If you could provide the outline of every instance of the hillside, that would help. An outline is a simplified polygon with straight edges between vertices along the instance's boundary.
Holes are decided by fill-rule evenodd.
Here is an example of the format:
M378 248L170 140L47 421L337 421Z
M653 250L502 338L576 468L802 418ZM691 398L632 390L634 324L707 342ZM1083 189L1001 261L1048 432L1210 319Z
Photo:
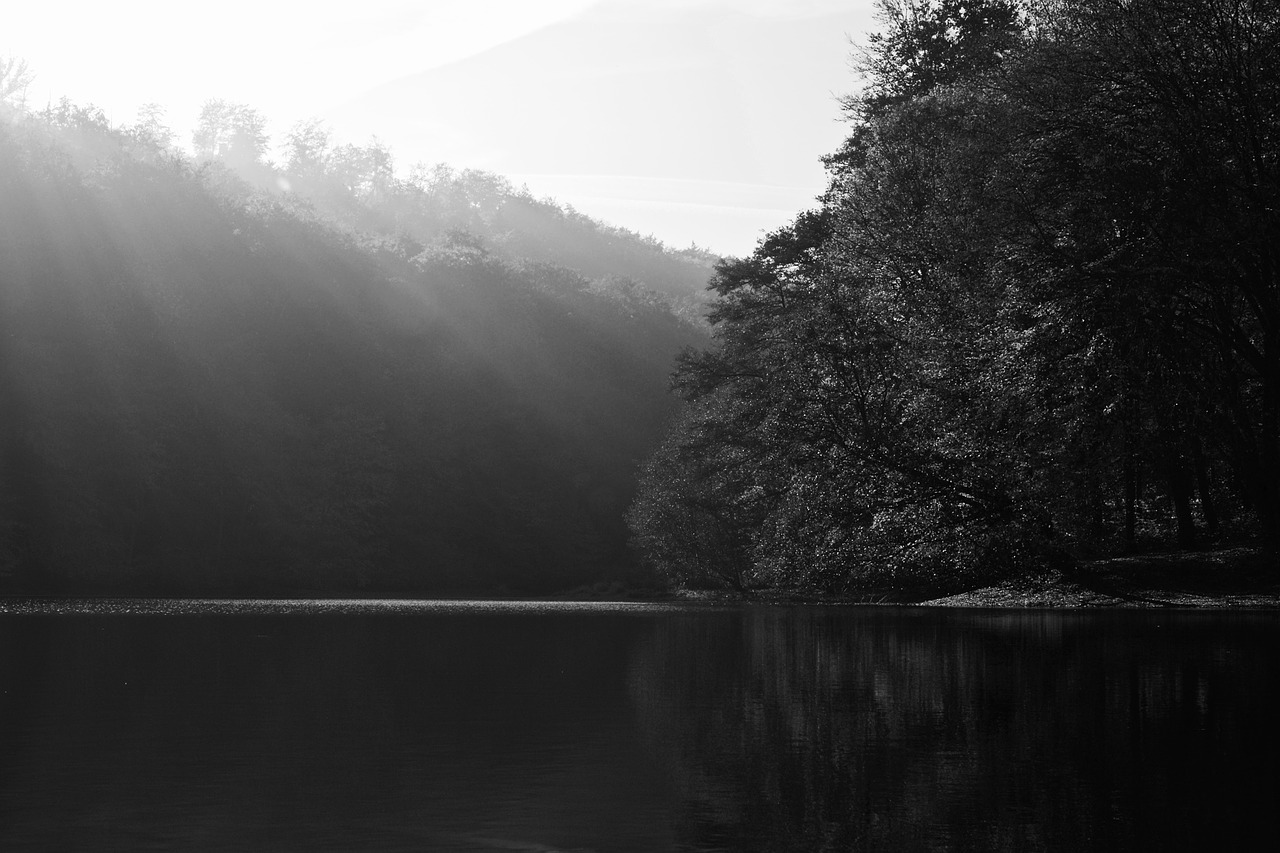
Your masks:
M784 224L798 210L811 206L826 182L820 158L844 138L834 91L797 85L796 80L831 79L833 88L847 86L849 37L869 23L870 11L854 3L838 10L804 12L801 3L775 17L730 4L647 4L642 13L619 2L601 2L583 12L473 56L382 84L323 113L340 135L362 140L370 127L407 162L441 160L503 173L541 193L570 185L587 212L660 234L674 221L718 251L747 251L740 241ZM661 192L648 192L659 181Z
M64 106L36 116L10 111L0 119L0 426L0 590L11 591L242 594L543 592L601 579L636 578L621 518L634 490L635 466L652 448L673 406L665 391L672 355L703 335L623 264L612 279L578 258L579 272L553 258L501 250L525 239L513 214L502 244L441 218L408 217L394 204L425 187L347 185L347 196L304 196L301 170L289 192L254 189L286 178L258 162L236 174L234 156L192 159L176 154L139 129L110 128L95 111ZM555 211L583 234L601 229ZM638 244L634 236L619 232L618 245Z
M673 383L689 405L649 464L631 520L649 562L674 584L691 588L938 596L1036 576L1061 577L1072 564L1107 557L1258 543L1271 570L1280 565L1280 151L1280 11L1275 4L1141 1L1041 4L988 0L977 3L883 3L882 25L855 60L865 75L862 91L844 102L850 135L827 159L831 181L820 205L760 242L751 257L721 264L712 283L715 346L680 358ZM1160 589L1144 578L1129 589Z

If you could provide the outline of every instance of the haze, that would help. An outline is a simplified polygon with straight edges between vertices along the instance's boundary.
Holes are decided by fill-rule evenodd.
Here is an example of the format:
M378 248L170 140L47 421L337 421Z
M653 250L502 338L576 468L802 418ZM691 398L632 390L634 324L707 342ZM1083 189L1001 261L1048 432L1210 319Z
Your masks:
M727 254L748 254L761 234L787 222L825 187L820 157L836 148L845 132L836 98L857 83L849 67L850 43L873 25L870 2L747 0L741 2L602 0L462 0L346 2L278 3L232 0L208 8L139 0L112 4L85 2L27 4L10 11L0 53L24 58L37 76L26 97L33 107L65 96L78 104L97 104L117 123L132 122L141 104L159 103L185 146L201 103L213 97L245 103L267 115L276 142L297 121L318 116L327 121L339 139L362 143L375 135L392 148L401 172L417 161L493 171L591 215L681 247L694 244Z

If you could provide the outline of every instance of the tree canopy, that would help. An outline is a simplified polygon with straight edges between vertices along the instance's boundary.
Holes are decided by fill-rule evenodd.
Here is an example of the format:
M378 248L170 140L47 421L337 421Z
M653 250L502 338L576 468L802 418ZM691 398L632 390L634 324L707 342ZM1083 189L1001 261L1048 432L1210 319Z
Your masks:
M670 360L683 345L705 339L701 326L674 313L687 280L705 280L710 264L529 198L492 176L436 169L429 180L398 178L385 147L336 145L321 131L300 129L283 168L264 159L260 115L241 105L211 101L197 131L206 150L194 158L175 149L159 108L146 108L132 127L113 127L100 110L63 102L37 113L18 109L0 116L0 514L0 591L149 594L544 593L599 581L642 580L627 547L624 512L634 492L634 465L654 448L673 405L665 393ZM522 243L543 246L537 257L518 252Z
M882 30L860 55L865 88L845 102L853 126L845 145L827 160L831 181L820 207L763 240L751 257L722 262L713 281L714 348L685 353L674 386L688 402L682 419L647 466L631 521L636 541L655 567L676 583L835 590L946 585L1065 564L1072 557L1170 540L1189 548L1209 537L1280 533L1280 286L1277 153L1280 11L1275 3L1250 0L1083 0L1061 3L884 0Z

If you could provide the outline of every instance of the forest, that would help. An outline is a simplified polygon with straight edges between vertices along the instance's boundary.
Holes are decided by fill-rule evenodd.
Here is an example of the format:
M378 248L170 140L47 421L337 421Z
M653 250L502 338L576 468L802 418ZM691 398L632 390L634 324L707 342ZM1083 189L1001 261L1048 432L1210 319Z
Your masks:
M1083 558L1155 548L1195 549L1211 542L1258 541L1274 556L1280 523L1280 4L1267 0L882 0L880 30L854 55L864 88L842 102L850 127L845 143L827 157L830 185L819 205L760 242L752 256L721 262L711 283L713 346L688 349L679 359L673 384L686 405L649 462L628 518L649 566L676 585L737 590L791 589L846 594L863 590L960 588L1014 575L1067 569Z
M679 251L515 187L499 175L419 163L402 176L386 146L336 142L320 122L296 124L272 160L265 118L248 105L208 100L186 151L153 105L125 126L69 101L32 109L19 99L24 65L0 58L0 592L264 595L535 595L594 585L820 593L957 589L987 580L1063 568L1095 556L1239 541L1275 549L1280 533L1280 9L1276 0L880 0L880 30L854 51L845 143L826 158L827 192L744 258L719 258L695 246Z
M628 548L624 512L634 493L637 463L652 451L677 402L667 393L671 360L682 346L708 342L699 307L714 258L696 247L678 251L514 187L497 175L419 165L399 179L390 152L378 144L338 144L315 122L293 128L282 163L269 161L264 117L246 105L209 100L199 118L192 154L178 147L159 107L145 108L135 124L114 127L98 109L64 102L35 111L9 97L0 112L0 591L29 593L222 595L541 594L591 583L645 583ZM25 69L11 59L1 69L13 80Z

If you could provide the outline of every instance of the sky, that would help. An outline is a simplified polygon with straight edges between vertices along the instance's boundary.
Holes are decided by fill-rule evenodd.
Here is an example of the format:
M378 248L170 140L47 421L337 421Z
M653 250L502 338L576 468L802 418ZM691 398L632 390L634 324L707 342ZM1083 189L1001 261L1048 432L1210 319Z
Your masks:
M53 0L6 5L0 54L25 60L35 76L26 101L35 108L65 96L78 105L97 104L115 125L133 122L141 105L158 102L184 145L203 101L216 97L254 107L269 119L273 138L279 140L293 123L316 116L328 121L338 141L361 143L376 135L390 146L403 173L416 161L504 173L539 196L552 197L588 214L682 247L693 243L725 253L746 254L765 231L783 224L823 190L820 156L835 149L843 135L836 97L853 89L848 46L874 24L871 0L382 0L285 2L234 0L205 4L152 0ZM624 135L585 78L602 78L613 58L630 63L615 83L636 90L626 107L640 132ZM530 82L520 94L526 111L518 132L495 131L492 89L483 90L484 77ZM743 118L769 107L746 102L724 74L735 74L780 105L776 121ZM691 112L692 97L732 100L738 112L716 126ZM556 87L549 66L572 78L580 47L593 40L604 46L593 52L584 48L582 61L596 63L568 87ZM593 134L592 120L609 143L571 159L569 141ZM650 74L677 84L651 94L636 86ZM680 146L655 144L651 129L687 135ZM773 49L760 35L797 42ZM433 122L406 120L408 114L432 116ZM420 106L405 110L405 92ZM725 106L707 102L708 116ZM539 46L558 55L530 53Z

